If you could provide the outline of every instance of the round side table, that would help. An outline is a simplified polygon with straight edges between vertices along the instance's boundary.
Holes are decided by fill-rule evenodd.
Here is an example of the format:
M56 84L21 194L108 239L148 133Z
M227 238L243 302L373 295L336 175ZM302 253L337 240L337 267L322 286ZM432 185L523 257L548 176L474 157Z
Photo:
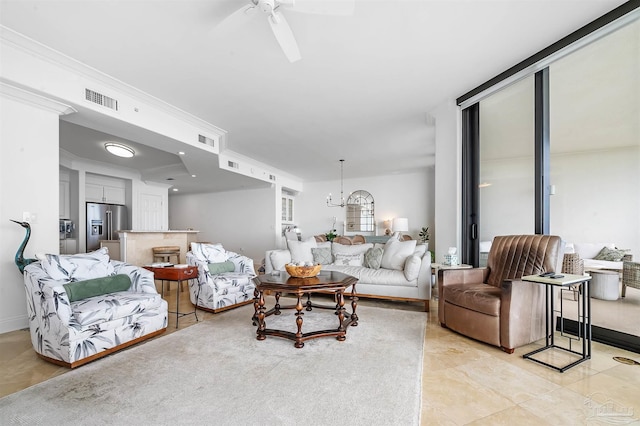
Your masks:
M588 272L592 278L590 285L590 297L605 300L617 300L619 297L619 273L614 271L604 270L593 270Z

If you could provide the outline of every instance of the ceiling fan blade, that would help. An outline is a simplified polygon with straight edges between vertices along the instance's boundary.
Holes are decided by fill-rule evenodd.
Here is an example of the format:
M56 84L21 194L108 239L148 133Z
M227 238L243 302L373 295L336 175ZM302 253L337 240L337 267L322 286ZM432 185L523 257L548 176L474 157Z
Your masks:
M296 40L290 27L282 14L276 11L272 15L268 17L268 21L279 44L290 62L295 62L301 59L301 57Z
M350 16L354 14L355 10L355 0L284 0L280 2L290 10L305 13L329 15L344 16Z

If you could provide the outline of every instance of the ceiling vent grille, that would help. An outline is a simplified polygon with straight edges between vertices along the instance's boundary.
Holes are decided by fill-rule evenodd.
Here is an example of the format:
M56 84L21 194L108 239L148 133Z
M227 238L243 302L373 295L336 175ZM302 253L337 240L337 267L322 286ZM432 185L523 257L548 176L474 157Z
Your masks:
M239 163L232 161L229 160L228 163L228 167L232 168L239 169Z
M103 106L116 111L118 110L118 101L113 98L107 96L89 89L85 89L85 97L87 101Z
M199 142L210 146L213 147L215 146L215 142L214 140L203 135L199 135L198 138Z

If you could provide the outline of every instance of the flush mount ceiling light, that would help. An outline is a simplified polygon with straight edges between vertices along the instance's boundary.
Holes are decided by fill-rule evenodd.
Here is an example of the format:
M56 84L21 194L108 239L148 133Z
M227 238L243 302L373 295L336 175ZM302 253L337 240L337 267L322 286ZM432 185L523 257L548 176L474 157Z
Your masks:
M135 151L128 146L118 143L108 142L110 143L105 143L105 149L110 153L117 156L125 158L130 158L135 155Z

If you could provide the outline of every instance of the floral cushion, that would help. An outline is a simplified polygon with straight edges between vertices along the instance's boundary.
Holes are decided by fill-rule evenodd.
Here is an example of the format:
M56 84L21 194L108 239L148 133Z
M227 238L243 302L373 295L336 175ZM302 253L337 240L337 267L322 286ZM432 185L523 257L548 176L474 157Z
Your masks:
M109 259L108 249L105 247L93 252L80 254L68 255L62 255L46 254L41 261L42 268L53 280L79 281L108 276L114 274L114 268Z
M130 292L119 292L86 299L71 303L71 308L76 322L83 326L105 322L127 317L133 314L148 311L152 311L158 309L161 305L162 299L159 294Z

